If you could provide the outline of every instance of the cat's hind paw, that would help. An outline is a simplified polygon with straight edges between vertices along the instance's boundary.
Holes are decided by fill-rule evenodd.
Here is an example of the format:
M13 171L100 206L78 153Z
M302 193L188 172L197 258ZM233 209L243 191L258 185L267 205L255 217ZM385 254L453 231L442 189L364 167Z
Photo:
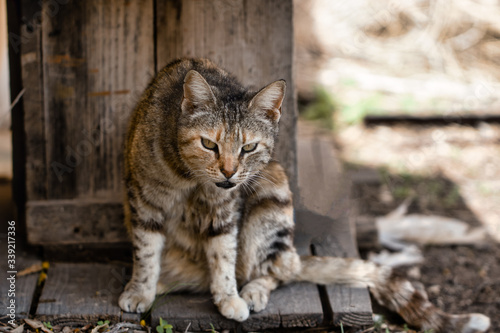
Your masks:
M240 322L245 321L249 316L249 311L246 301L237 295L235 296L227 297L220 302L218 307L221 314L225 317L229 319L233 319Z
M133 289L127 289L119 296L119 305L122 310L128 312L132 312L143 313L147 311L151 306L154 300L155 295L153 293L152 295L139 292Z

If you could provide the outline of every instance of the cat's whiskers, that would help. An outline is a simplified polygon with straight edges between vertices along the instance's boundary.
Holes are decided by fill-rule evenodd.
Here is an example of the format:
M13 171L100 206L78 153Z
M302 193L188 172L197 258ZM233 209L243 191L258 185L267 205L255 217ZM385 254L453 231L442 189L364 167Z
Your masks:
M262 184L261 184L254 178L249 178L248 181L248 185L253 191L256 195L258 193L257 189L255 187L257 186L261 188L263 188Z
M278 190L278 187L275 182L269 179L265 176L261 174L255 174L254 176L254 180L258 179L264 181L265 181L271 184L275 190ZM263 185L258 184L261 186Z
M253 194L257 194L257 192L254 188L251 183L247 183L252 181L252 179L250 178L248 178L247 181L241 183L243 187L248 195L252 195L252 193L253 191ZM249 192L247 190L248 188Z

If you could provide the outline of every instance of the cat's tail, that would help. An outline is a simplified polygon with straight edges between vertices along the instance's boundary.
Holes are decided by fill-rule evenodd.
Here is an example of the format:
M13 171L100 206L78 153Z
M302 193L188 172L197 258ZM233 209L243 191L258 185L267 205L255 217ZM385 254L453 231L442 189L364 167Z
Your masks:
M433 332L460 333L468 333L485 332L490 327L490 319L482 314L472 314L454 315L443 312L430 303L423 288L416 287L405 278L393 271L391 267L381 266L374 263L356 259L329 257L301 256L302 267L300 273L296 276L295 281L307 281L319 284L343 284L353 286L369 287L370 291L380 304L401 315L407 323L425 330L433 330Z

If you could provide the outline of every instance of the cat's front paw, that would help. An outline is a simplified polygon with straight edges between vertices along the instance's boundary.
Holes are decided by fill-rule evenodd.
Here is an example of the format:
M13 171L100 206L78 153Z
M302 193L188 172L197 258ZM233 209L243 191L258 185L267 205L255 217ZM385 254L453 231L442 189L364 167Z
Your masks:
M225 317L229 319L233 319L241 322L246 320L249 316L249 311L246 301L237 295L235 296L227 297L220 302L218 306L220 313Z
M255 312L259 312L265 309L268 303L269 299L269 295L270 293L268 289L264 288L258 284L248 283L242 290L240 294L242 298L246 301L249 309Z
M147 311L151 306L153 302L155 297L155 293L151 292L145 291L146 290L133 282L129 282L124 291L119 298L119 305L121 309L127 312L132 312L143 313Z

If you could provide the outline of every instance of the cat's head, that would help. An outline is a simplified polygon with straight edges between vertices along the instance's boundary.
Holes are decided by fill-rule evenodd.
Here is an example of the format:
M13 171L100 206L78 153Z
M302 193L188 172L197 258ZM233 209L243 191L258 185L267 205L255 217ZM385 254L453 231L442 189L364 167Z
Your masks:
M256 93L248 93L244 91L228 93L228 89L220 89L216 86L209 85L202 75L192 69L185 77L183 89L184 93L181 105L181 114L179 119L178 144L181 157L193 176L199 183L210 184L225 189L234 188L238 185L251 186L253 180L271 159L275 140L278 130L278 124L281 114L281 106L284 98L286 83L282 80L271 83Z

